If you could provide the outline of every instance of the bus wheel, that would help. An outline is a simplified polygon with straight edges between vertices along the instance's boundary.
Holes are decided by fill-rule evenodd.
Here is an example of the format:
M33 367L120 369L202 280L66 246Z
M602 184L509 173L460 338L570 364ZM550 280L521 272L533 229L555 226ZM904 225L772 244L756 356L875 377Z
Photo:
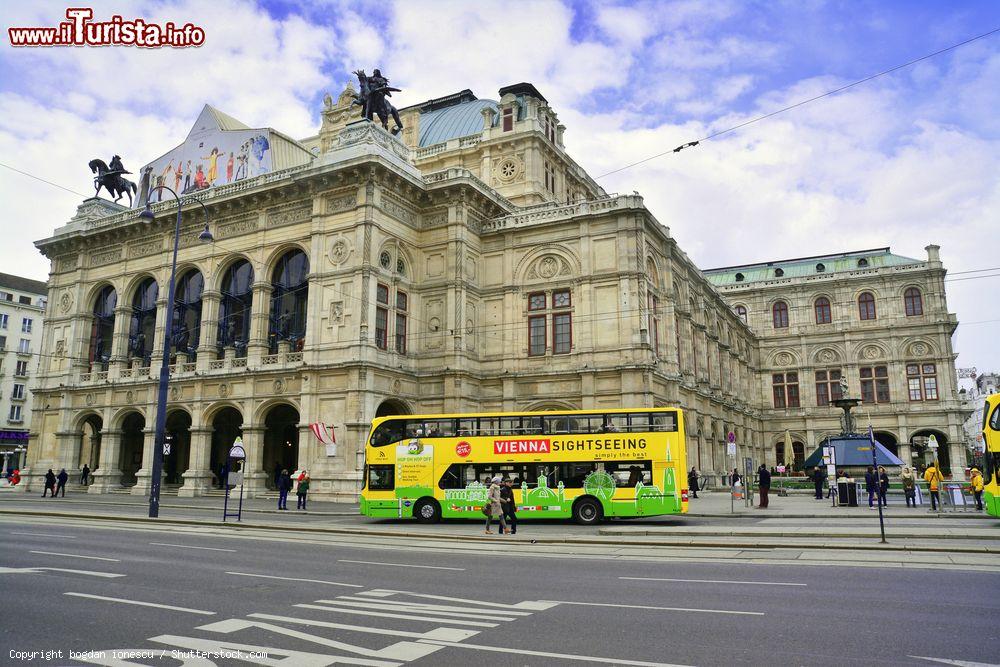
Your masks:
M420 523L436 523L440 521L441 515L441 510L439 505L436 500L432 499L420 500L415 506L413 514Z
M586 497L577 501L573 506L572 512L574 521L581 525L592 525L600 522L603 517L603 509L601 503L593 497Z

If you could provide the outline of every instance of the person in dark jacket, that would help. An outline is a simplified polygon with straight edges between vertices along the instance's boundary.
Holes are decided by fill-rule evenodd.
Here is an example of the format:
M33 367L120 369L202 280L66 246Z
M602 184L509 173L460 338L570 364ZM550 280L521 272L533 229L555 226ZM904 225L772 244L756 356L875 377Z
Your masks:
M880 505L887 506L887 494L889 486L889 479L886 471L883 466L879 466L878 471L878 498Z
M276 484L279 493L278 504L278 510L287 510L287 496L293 485L289 472L285 469L280 471Z
M90 472L89 466L85 463L82 469L81 474L81 485L87 486L90 476Z
M738 472L738 469L734 468L730 476L730 486L733 487L740 483L742 479Z
M68 475L65 469L61 469L60 473L56 477L57 481L57 485L53 497L59 494L60 490L62 492L62 496L65 497L65 486L68 480Z
M768 497L771 481L771 473L763 463L758 470L758 488L760 496L760 504L758 505L758 509L768 509Z
M697 493L700 489L698 478L698 474L694 465L688 474L688 483L692 498L698 498Z
M516 534L517 527L516 510L516 505L513 492L512 480L508 478L503 483L500 488L500 496L503 515L509 530L509 534Z
M873 467L869 466L865 474L865 487L868 494L869 506L870 509L874 509L874 504L877 493L878 485L878 478Z
M46 497L46 492L51 492L51 497L55 497L55 493L56 477L52 470L53 469L49 469L44 478L45 480L45 487L43 491L43 498Z
M299 477L297 491L297 509L306 510L306 503L310 482L310 478L307 471L303 470Z
M813 478L815 494L815 499L823 500L823 487L827 478L826 471L820 466L815 466L814 471Z

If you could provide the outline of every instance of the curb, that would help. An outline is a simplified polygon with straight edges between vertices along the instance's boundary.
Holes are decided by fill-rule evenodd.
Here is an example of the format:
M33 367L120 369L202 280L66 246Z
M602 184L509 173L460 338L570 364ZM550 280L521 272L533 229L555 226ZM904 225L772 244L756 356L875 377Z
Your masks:
M122 521L168 525L183 525L237 529L244 528L285 532L294 531L323 534L388 537L405 537L426 540L499 543L495 537L486 537L475 535L433 534L397 531L301 526L277 526L268 524L240 523L186 519L154 519L124 515L91 515L62 512L44 512L32 510L18 510L0 509L0 515L12 515ZM958 546L942 547L918 545L872 544L846 544L830 543L801 545L797 544L757 542L743 542L729 543L688 541L672 542L661 540L637 540L628 542L627 546L642 546L668 548L757 549L898 551L903 552L952 553L983 555L1000 553L1000 547L966 547ZM623 546L619 543L589 538L543 538L532 539L532 544L545 545L568 545Z
M59 498L60 503L70 503L84 505L148 507L148 502L112 502L96 500L89 500L67 499ZM212 507L196 505L165 503L161 502L159 507L173 509L184 509L206 511L217 511L223 507ZM360 511L311 511L309 515L318 516L358 516ZM245 513L276 514L282 514L278 509L259 509L245 508L241 511ZM5 501L0 501L1 505Z

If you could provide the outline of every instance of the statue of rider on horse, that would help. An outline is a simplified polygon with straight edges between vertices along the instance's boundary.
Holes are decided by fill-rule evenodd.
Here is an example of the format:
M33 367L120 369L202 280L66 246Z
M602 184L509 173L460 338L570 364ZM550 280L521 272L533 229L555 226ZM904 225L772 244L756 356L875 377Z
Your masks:
M388 79L383 77L379 69L375 69L372 76L367 76L364 70L358 70L353 73L358 77L361 90L359 94L355 95L355 103L362 105L362 118L371 121L374 116L378 116L383 128L389 131L387 119L391 116L396 126L390 131L394 136L403 129L397 110L388 100L392 92L401 92L398 88L390 87Z
M129 206L132 207L132 195L137 192L137 185L133 182L126 179L121 175L132 173L124 169L120 156L114 154L109 165L100 159L92 159L88 165L93 173L98 174L94 177L95 191L94 197L98 196L102 187L106 188L111 196L115 196L114 202L118 202L123 195L127 194L129 198Z

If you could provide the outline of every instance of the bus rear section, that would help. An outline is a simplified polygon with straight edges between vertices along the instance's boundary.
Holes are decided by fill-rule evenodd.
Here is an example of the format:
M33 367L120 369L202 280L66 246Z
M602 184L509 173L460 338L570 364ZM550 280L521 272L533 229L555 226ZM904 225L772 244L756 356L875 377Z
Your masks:
M1000 394L992 394L985 399L984 414L982 428L984 444L984 454L983 475L984 481L983 500L986 513L995 517L1000 517Z

